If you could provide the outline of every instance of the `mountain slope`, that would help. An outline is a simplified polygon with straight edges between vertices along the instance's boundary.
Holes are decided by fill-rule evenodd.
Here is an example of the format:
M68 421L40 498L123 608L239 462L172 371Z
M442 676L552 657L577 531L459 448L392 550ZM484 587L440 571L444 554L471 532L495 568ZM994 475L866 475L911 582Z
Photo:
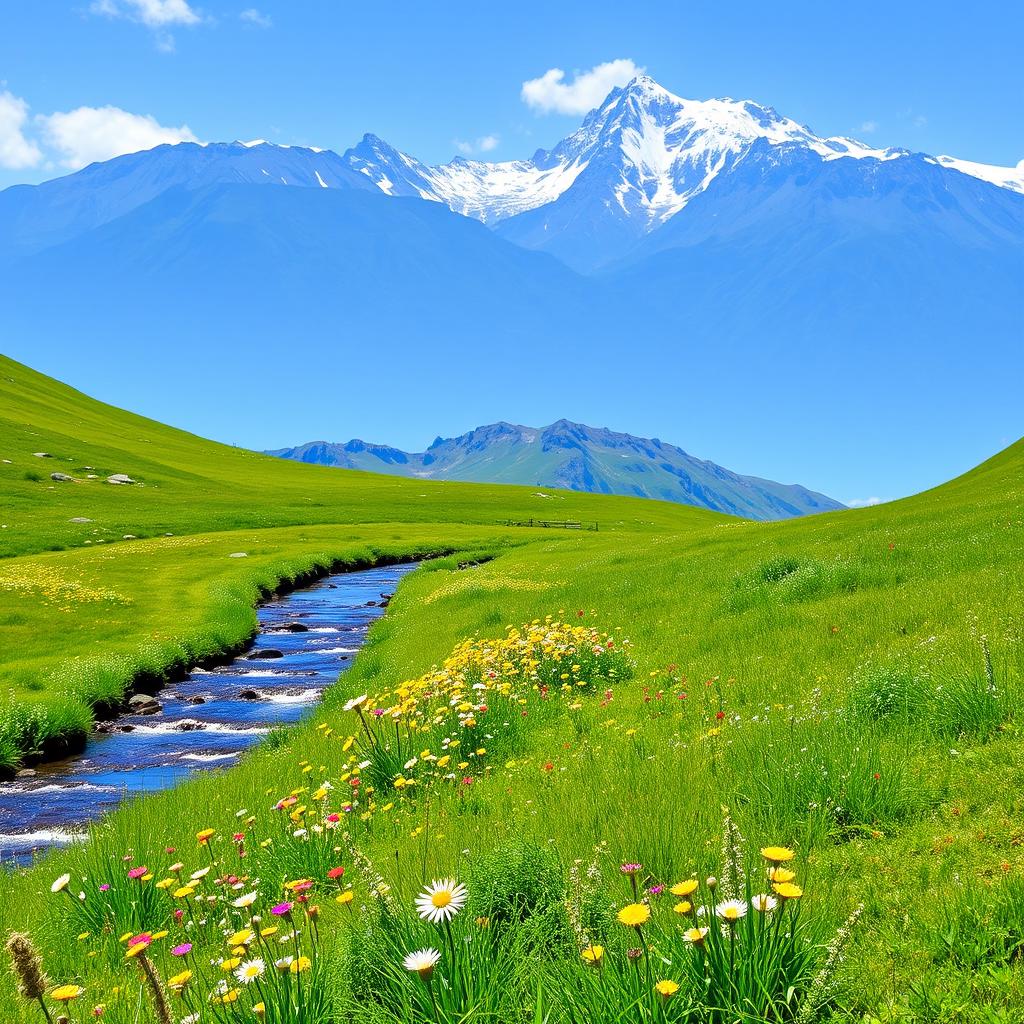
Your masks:
M562 420L540 429L505 423L483 426L457 438L437 439L425 453L406 453L394 448L355 440L342 444L316 442L267 453L303 462L425 478L521 484L661 499L756 519L780 519L843 507L840 503L798 485L785 485L732 472L711 462L696 459L679 448L656 439L645 439Z
M337 154L327 151L260 143L168 144L91 165L75 173L34 186L13 186L0 193L0 258L38 250L73 238L126 214L175 187L197 189L218 183L281 184L313 188L372 189L373 185L350 168Z

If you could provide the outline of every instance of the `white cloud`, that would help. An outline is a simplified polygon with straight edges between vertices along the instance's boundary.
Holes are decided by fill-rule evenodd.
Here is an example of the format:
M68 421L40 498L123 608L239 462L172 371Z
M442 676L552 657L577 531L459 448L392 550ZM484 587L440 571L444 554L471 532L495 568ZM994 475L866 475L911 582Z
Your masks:
M242 21L255 27L266 29L272 27L273 22L269 15L264 14L255 8L249 8L242 11L239 16Z
M42 153L38 146L24 135L24 128L28 118L28 103L7 91L1 91L0 96L0 167L12 169L28 168L36 165L42 160Z
M873 120L866 120L861 125L859 129L861 133L869 134L875 132L878 128L878 123Z
M644 70L629 59L617 59L596 66L586 71L576 71L571 83L565 83L565 72L558 68L551 68L538 78L522 83L521 98L531 108L541 113L583 114L600 105L612 88L624 85Z
M131 113L113 106L99 107L80 107L74 110L38 117L46 143L56 151L61 164L68 169L77 169L96 161L102 161L124 154L152 148L160 144L198 141L187 125L176 127L163 126L151 116Z
M484 153L493 151L500 143L500 137L494 134L489 134L478 138L474 141L455 140L454 145L459 152L465 155L471 155L475 153Z
M862 499L853 499L846 502L847 506L851 508L859 508L880 505L892 499L875 496Z
M172 25L195 25L201 21L199 14L192 8L187 0L95 0L90 9L95 13L113 17L126 17L154 28L160 28Z

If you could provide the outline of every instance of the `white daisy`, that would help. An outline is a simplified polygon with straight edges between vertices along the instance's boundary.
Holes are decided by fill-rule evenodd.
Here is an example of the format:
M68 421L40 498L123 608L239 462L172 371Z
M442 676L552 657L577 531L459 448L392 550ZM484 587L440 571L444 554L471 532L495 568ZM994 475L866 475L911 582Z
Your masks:
M429 981L432 975L435 966L440 959L440 952L432 948L427 948L408 954L404 957L403 964L406 970L417 973L422 980Z
M434 880L416 899L415 904L420 917L432 923L448 922L464 907L468 897L467 887L453 879L438 880Z
M751 904L755 910L764 913L772 912L777 906L778 903L777 898L769 894L759 894L752 897Z
M733 899L723 901L716 906L715 911L717 916L731 926L747 914L748 905L742 901Z
M64 890L68 885L70 883L71 877L70 873L65 873L58 878L51 884L51 893L58 893Z
M250 906L258 899L258 893L254 891L243 895L233 900L232 905L236 908L242 909Z
M346 702L343 707L343 711L351 711L362 707L367 702L368 698L368 694L363 694L363 695L353 698Z
M256 958L243 962L234 972L237 979L244 984L248 984L261 977L265 974L266 966L264 960L260 958Z

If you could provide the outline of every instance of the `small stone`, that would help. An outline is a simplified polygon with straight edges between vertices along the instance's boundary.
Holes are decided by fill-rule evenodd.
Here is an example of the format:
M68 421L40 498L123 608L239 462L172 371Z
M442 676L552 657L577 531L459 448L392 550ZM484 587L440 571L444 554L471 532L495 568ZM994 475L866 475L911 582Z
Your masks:
M106 483L117 485L123 485L134 484L136 481L126 474L114 474L107 477Z
M250 659L277 659L283 657L283 652L277 649L271 648L266 648L253 651L249 656Z
M56 482L74 482L74 478L67 474L60 472L55 472L50 474L50 479Z
M25 768L20 770L16 773L16 777L21 778L29 778L34 777L38 774L35 769Z
M194 705L200 705L206 703L206 698L200 695L196 695L188 698L187 703Z
M251 688L247 688L240 691L238 695L240 699L253 701L261 699L260 693L256 690Z
M33 453L35 457L42 458L52 458L51 454L46 452L37 452Z
M144 694L136 694L128 699L128 707L131 713L146 715L159 713L163 708L158 701L150 695Z
M249 556L246 552L235 552L228 555L228 557L233 558L244 558Z
M70 519L69 522L75 524L87 524L92 522L93 520L89 518L85 517L78 516Z
M122 538L124 540L130 540L137 539L136 535L129 534L125 534Z

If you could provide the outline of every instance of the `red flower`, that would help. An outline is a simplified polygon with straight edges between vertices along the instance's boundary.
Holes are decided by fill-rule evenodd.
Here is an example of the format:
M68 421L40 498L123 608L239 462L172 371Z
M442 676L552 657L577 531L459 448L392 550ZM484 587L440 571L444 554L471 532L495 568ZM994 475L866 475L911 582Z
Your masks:
M720 710L716 713L715 719L720 720L724 719L725 715L724 711Z
M334 880L343 876L345 872L344 866L339 866L331 869L327 872L328 879Z

